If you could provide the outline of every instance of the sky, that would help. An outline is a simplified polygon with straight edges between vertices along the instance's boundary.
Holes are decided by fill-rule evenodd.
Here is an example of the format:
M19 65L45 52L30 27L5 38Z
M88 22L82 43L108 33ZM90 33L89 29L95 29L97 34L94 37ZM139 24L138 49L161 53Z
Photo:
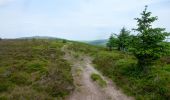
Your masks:
M153 16L158 16L158 21L155 22L153 26L158 27L166 28L166 31L170 32L170 0L0 0L0 38L16 38L20 37L39 36L49 36L68 39L73 40L90 40L105 39L109 37L112 32L118 34L121 28L125 27L130 30L136 27L137 22L133 19L141 16L139 15L143 10L145 5L148 5L148 11L151 11Z

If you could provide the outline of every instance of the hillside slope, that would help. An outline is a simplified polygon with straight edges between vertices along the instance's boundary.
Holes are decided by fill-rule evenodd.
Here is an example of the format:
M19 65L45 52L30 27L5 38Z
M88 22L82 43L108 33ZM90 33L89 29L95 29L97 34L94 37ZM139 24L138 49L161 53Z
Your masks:
M3 40L1 41L0 42L0 100L24 100L22 99L31 100L52 100L58 98L63 98L64 96L69 94L74 89L73 80L71 73L71 67L69 63L65 60L63 58L63 53L60 48L64 45L59 41L41 40Z
M154 66L151 66L150 73L142 73L137 70L136 59L133 55L117 51L107 51L105 47L94 46L78 42L62 41L57 40L29 39L25 40L19 39L21 40L4 40L0 41L0 100L24 100L22 99L31 100L50 100L63 99L72 100L76 99L93 100L100 100L98 99L107 100L130 100L129 96L133 96L136 100L170 100L170 56L166 56L155 62Z

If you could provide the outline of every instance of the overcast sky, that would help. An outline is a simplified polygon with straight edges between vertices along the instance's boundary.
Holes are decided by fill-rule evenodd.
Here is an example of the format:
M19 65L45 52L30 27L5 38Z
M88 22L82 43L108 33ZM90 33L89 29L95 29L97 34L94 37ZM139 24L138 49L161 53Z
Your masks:
M113 32L117 34L124 25L127 29L131 29L136 26L136 22L133 18L139 17L145 5L149 6L148 10L151 11L154 16L158 16L159 20L153 25L156 27L161 27L166 28L166 30L170 32L170 0L0 0L0 37L5 38L27 37L28 36L50 36L69 39L76 40L88 40L103 39L107 38Z

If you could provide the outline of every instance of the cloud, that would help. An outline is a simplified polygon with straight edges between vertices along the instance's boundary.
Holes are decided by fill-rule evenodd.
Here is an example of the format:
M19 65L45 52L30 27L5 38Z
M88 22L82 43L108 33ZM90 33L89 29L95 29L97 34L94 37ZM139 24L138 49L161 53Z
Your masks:
M127 0L123 1L117 0L47 0L0 0L0 4L7 5L13 2L13 4L0 10L0 37L12 38L25 36L38 35L47 35L65 38L69 39L84 40L91 39L89 40L96 39L107 38L109 34L113 32L118 33L123 26L124 26L130 29L136 26L136 22L133 18L139 17L141 12L144 8L145 5L150 5L148 10L153 12L153 15L159 16L159 19L155 26L162 26L166 28L170 31L170 26L167 20L170 20L170 13L169 0L139 0L141 1L133 0Z
M15 0L0 0L0 6L4 6L9 4L10 3L14 1Z

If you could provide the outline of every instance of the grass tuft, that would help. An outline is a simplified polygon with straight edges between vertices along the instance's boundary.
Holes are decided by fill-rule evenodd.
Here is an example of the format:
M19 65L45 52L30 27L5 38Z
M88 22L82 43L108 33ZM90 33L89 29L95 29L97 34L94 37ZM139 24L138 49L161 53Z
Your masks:
M106 87L106 85L107 85L105 80L103 80L99 74L93 73L91 75L91 79L96 82L102 87Z

